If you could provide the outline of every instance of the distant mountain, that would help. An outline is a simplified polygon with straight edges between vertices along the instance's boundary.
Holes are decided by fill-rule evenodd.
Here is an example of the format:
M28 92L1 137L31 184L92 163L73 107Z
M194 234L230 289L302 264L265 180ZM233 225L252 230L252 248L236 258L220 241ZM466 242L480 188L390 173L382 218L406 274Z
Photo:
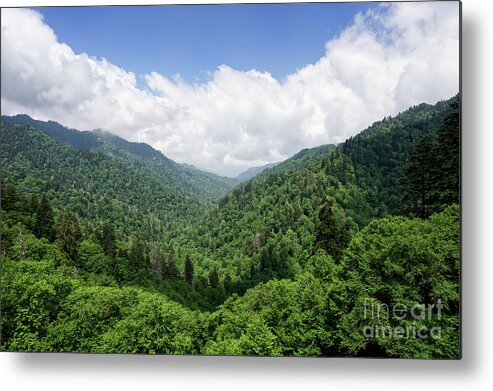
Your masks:
M54 121L43 121L34 119L25 114L21 114L13 116L2 116L2 122L15 123L21 125L29 125L43 132L54 139L60 142L79 149L102 149L105 141L123 150L145 159L156 160L170 160L159 151L147 144L139 142L130 142L118 136L106 131L99 129L88 131L82 131L66 127Z
M252 167L243 172L236 177L237 181L243 182L248 180L267 169L269 169L274 167L279 163L275 162L277 163L269 163L265 165L262 166Z
M169 161L170 159L165 156L159 151L155 149L151 146L145 143L139 142L131 142L109 132L99 129L95 129L91 133L102 138L106 141L118 147L142 158L146 159L162 161Z
M91 221L108 219L126 231L135 232L143 229L152 221L159 221L152 229L158 234L181 222L186 224L204 212L237 184L236 180L204 172L175 162L146 144L129 142L117 136L101 131L81 131L67 128L53 121L46 122L34 120L25 114L12 117L2 116L2 162L3 180L8 183L16 183L20 190L28 193L50 191L50 198L56 208L66 208Z
M43 132L54 139L62 143L67 144L80 149L90 149L97 148L100 144L96 135L89 131L81 131L66 127L54 121L44 121L36 120L25 114L19 114L14 116L8 116L2 115L2 123L14 123L20 125L29 125Z
M82 131L66 127L56 122L36 120L25 114L20 114L13 116L2 116L2 122L30 126L39 130L58 142L69 145L77 149L96 151L100 151L108 155L123 158L136 157L153 163L155 167L162 174L173 177L177 175L183 177L185 187L187 178L201 181L203 187L197 190L211 195L213 199L222 195L239 183L236 179L224 177L200 170L190 165L177 163L170 159L148 144L140 142L131 142L109 132L99 129L88 131ZM190 186L190 190L195 190L194 186ZM171 176L168 170L172 170Z

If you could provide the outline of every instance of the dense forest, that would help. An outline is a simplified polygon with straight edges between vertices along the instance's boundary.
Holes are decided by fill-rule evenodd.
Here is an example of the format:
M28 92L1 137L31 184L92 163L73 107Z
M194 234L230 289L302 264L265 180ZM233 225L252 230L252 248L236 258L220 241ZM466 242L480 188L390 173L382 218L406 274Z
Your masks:
M1 350L12 351L113 352L127 353L436 358L460 358L460 106L458 96L434 105L422 104L380 121L341 144L305 149L283 162L256 170L253 178L227 179L176 163L146 144L132 143L100 130L82 132L51 122L36 121L27 116L2 117L1 250L2 263ZM401 316L392 311L398 304Z

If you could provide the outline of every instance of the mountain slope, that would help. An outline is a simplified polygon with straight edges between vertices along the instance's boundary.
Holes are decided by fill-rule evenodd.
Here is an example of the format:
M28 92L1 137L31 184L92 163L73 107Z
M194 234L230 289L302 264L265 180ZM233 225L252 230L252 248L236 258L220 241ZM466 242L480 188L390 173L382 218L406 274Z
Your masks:
M207 218L175 239L181 245L190 247L190 237L194 238L197 253L204 254L215 262L203 262L207 271L217 268L222 277L230 275L233 280L242 281L251 280L251 285L255 285L259 278L263 280L278 277L288 277L297 273L315 249L315 236L321 208L328 200L332 205L332 213L339 226L349 233L354 233L369 223L372 219L397 213L400 207L401 195L400 181L404 167L415 145L424 134L435 134L446 116L451 113L450 103L458 98L454 98L433 105L423 104L411 108L393 118L387 118L374 124L356 136L337 146L323 146L302 151L288 160L240 185L220 201L218 208L212 210Z
M174 181L186 191L188 190L205 196L208 201L215 201L236 185L237 181L233 179L212 174L174 162L146 143L130 142L118 136L101 130L87 131L81 131L65 127L53 121L38 121L24 114L10 117L2 115L2 122L14 124L31 126L43 132L58 142L69 145L77 149L96 151L124 159L133 159L138 164L147 164L149 169L153 169L156 175L160 175L167 180Z
M190 191L180 180L180 175L165 177L166 163L158 164L105 141L96 148L78 149L58 141L29 125L8 123L2 125L2 158L3 170L1 223L2 245L2 338L0 349L10 351L46 351L193 354L439 358L460 358L460 240L459 175L460 151L459 106L455 98L435 105L418 105L391 119L383 119L344 144L303 150L291 158L245 182L222 198L215 208L213 199ZM385 319L391 330L438 328L441 338L406 338L397 340L384 337L366 338L367 317L362 315L361 303L443 303L443 316L433 314L425 319ZM419 182L424 167L443 180L430 191L443 195L423 219L408 211L406 216L391 216L401 210L400 180L411 178L407 185ZM75 211L82 219L64 209Z
M250 179L265 170L275 167L278 163L269 163L267 164L262 166L252 167L241 173L237 176L235 178L241 182L243 182Z
M212 175L180 169L180 165L170 161L148 161L121 150L116 153L105 152L107 148L117 150L114 145L102 143L103 148L95 149L76 149L64 143L58 142L41 131L29 125L20 125L7 120L2 125L2 154L3 180L8 183L14 183L24 192L38 194L47 192L56 209L66 208L75 212L81 217L93 221L107 220L115 223L119 228L128 233L149 230L154 236L179 224L185 224L195 219L214 203L220 195L225 193L230 187L227 181L223 182L217 180ZM70 132L78 138L80 133Z

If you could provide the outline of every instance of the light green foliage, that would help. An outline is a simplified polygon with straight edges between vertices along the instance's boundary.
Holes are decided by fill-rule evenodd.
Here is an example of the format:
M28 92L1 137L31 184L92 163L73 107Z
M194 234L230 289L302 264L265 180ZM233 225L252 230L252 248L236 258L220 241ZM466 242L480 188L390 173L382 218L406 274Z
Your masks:
M50 346L46 342L47 327L55 320L61 304L70 292L77 286L77 282L69 276L62 270L56 270L50 261L16 261L3 257L2 265L2 349L13 351L44 351Z
M208 326L211 340L205 345L204 353L208 354L285 355L300 355L304 356L321 355L326 335L324 328L326 308L326 292L320 281L309 274L298 275L297 281L280 280L257 285L240 298L233 296L221 306L219 310L211 316Z
M57 321L50 325L47 337L51 351L64 351L95 352L101 344L101 336L112 327L129 312L131 307L137 303L137 290L94 286L87 286L76 290L70 295L60 308Z
M97 348L100 352L138 353L163 354L194 354L198 353L197 345L200 340L199 316L170 301L159 295L139 292L136 298L138 303L129 309L129 314L103 335L101 343Z
M346 347L349 354L355 354L369 347L365 354L372 355L376 345L384 350L388 355L396 357L453 357L457 358L459 354L459 268L459 210L457 206L451 206L442 213L433 216L427 221L397 217L376 220L354 237L345 255L344 272L343 278L349 293L346 314L342 316L341 326L342 346ZM404 328L415 327L440 327L443 335L440 339L427 338L423 340L418 338L379 338L364 340L362 330L366 324L372 324ZM439 318L435 307L431 318L417 320L409 315L401 320L393 315L392 308L395 304L403 305L409 309L414 305L435 305L442 302L443 309ZM390 316L387 316L382 305L390 307ZM380 318L377 313L378 308L382 309Z
M91 238L87 238L82 241L79 246L78 251L78 262L81 268L89 272L100 274L109 274L109 259L104 253L102 246L93 239Z

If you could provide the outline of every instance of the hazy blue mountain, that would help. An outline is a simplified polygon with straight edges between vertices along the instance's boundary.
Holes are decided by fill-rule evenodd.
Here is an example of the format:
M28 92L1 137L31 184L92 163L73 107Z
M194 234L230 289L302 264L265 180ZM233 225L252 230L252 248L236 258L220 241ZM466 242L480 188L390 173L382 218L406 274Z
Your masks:
M248 180L267 169L269 169L274 167L279 163L275 162L277 163L269 163L265 165L262 166L252 167L243 172L237 176L236 177L237 181L243 182Z

